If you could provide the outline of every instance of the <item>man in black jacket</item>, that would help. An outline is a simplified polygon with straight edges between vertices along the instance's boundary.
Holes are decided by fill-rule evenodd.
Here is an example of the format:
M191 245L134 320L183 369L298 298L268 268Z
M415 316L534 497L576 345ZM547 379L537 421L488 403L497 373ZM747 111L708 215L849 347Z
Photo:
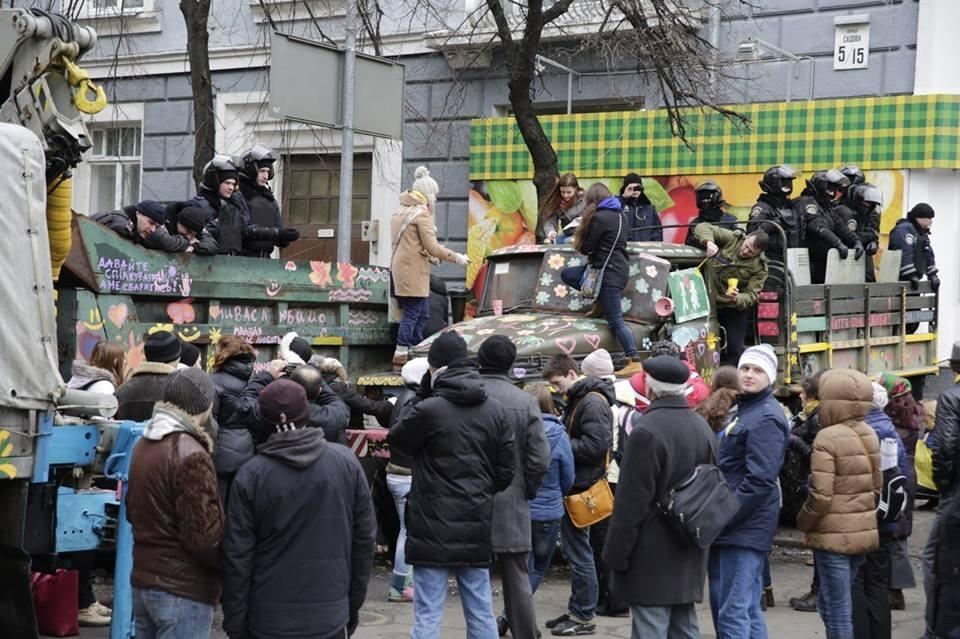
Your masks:
M697 248L705 248L705 244L697 238L693 229L700 223L707 223L731 230L741 230L737 218L722 208L724 203L722 191L714 181L705 181L695 188L696 203L698 210L698 215L689 222L685 244Z
M348 448L327 443L321 430L309 427L309 404L302 386L282 378L268 385L259 396L259 412L265 425L274 431L255 457L238 472L230 492L223 544L224 588L223 596L224 628L231 639L289 636L331 638L352 634L358 624L358 613L365 599L375 548L376 524L368 485L358 460Z
M960 486L960 382L940 393L938 397L934 428L928 438L928 444L932 452L932 474L939 493L938 511L931 528L928 540L922 554L922 563L926 601L926 613L927 637L937 636L934 632L937 596L937 587L935 569L939 562L938 555L942 550L939 545L940 533L944 525L944 515L956 508L958 486ZM955 376L960 376L960 341L953 345L949 362L951 371ZM952 541L952 545L960 546L960 541Z
M838 215L859 238L864 247L867 257L865 261L865 282L876 282L873 256L878 252L882 202L882 193L878 187L867 183L855 183L847 188L843 197L837 204L835 208Z
M494 497L492 544L503 585L505 616L497 619L498 629L503 637L508 627L514 639L536 639L537 628L528 571L529 554L532 549L530 516L528 502L535 497L549 467L551 451L547 441L539 408L532 395L516 387L508 377L508 372L513 365L516 355L516 347L508 337L494 334L481 344L477 356L481 376L488 391L502 403L509 414L516 452L516 471L510 486Z
M186 239L170 233L165 227L166 213L164 206L158 202L151 200L144 200L136 205L123 207L123 209L95 214L90 219L109 228L131 242L141 245L146 248L171 252L184 252L191 246Z
M206 226L206 213L198 207L181 202L170 204L166 209L166 229L172 237L185 239L188 243L183 252L194 253L198 255L214 255L218 253L219 247L217 240Z
M406 561L415 567L413 638L439 638L448 574L456 576L465 613L468 637L494 637L497 632L491 597L489 568L493 552L491 533L494 495L510 486L515 468L514 441L509 415L501 403L488 394L482 379L469 358L465 341L455 332L446 332L432 343L428 355L430 371L420 388L420 400L402 411L399 423L392 428L387 439L391 448L413 457L412 486L407 502L406 519L407 526Z
M613 572L612 589L617 596L631 604L634 637L700 637L694 603L702 600L708 553L696 545L680 542L658 510L658 503L670 489L688 478L698 465L715 463L716 437L702 417L690 410L685 397L689 369L678 358L662 355L645 360L643 364L651 404L634 426L627 443L617 490L617 507L612 518L603 557Z
M790 165L779 165L770 168L765 172L759 184L763 192L750 212L747 227L748 233L760 229L765 230L771 239L766 253L767 257L781 264L786 264L786 249L800 247L805 237L804 217L795 210L790 197L793 191L793 184L796 174ZM784 236L779 233L781 228ZM786 244L782 242L785 236Z
M324 380L321 372L313 366L305 365L297 368L289 375L290 379L304 387L310 406L310 427L321 428L327 441L334 443L346 443L344 434L350 418L350 410L346 403L330 388Z
M830 249L836 249L839 253L840 259L845 260L852 248L855 261L864 255L864 247L856 233L850 228L840 212L834 207L837 196L849 183L848 179L836 169L825 171L819 171L812 176L797 202L798 214L803 216L806 232L806 239L805 243L808 248L811 283L820 284L825 282L828 253Z
M116 395L119 406L115 417L119 420L146 421L152 417L155 403L161 400L168 377L175 372L179 363L181 349L179 340L168 331L157 331L147 337L144 343L144 354L146 361L132 371L126 381L117 388Z
M239 188L249 207L251 223L262 232L244 238L242 256L269 258L275 247L284 248L301 236L296 228L284 227L278 204L269 183L274 177L273 166L276 160L271 150L263 145L257 145L241 154L239 170Z
M628 241L650 241L663 242L662 222L653 204L645 194L641 175L634 173L628 173L624 178L620 191L619 198L623 211L628 221L627 234Z
M557 355L549 361L543 372L543 377L566 396L567 406L564 416L564 423L569 435L574 460L575 476L571 494L583 492L605 476L608 457L612 444L613 405L615 401L615 393L611 381L589 376L581 378L575 361L567 355ZM596 613L599 589L592 549L589 540L590 527L577 528L565 512L561 522L561 536L564 553L572 570L571 591L567 612L547 622L554 636L571 636L595 634L596 626L592 621Z

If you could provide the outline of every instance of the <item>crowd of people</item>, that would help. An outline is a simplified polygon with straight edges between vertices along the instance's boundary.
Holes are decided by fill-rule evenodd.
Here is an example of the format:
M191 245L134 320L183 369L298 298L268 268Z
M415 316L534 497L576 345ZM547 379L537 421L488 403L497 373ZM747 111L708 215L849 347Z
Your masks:
M413 638L439 638L449 578L457 582L469 637L540 637L534 599L559 545L571 572L567 607L543 623L555 637L596 634L596 615L631 615L632 637L699 637L695 605L707 594L717 637L767 637L763 607L775 604L768 558L778 522L798 526L815 555L811 592L790 602L796 610L819 611L829 637L891 637L890 610L903 608L902 589L916 586L906 551L915 487L912 455L922 437L934 451L934 475L941 491L941 509L923 555L929 637L945 637L956 628L956 538L953 491L960 462L960 384L941 394L930 438L926 408L912 398L909 381L886 373L872 380L854 370L824 370L802 381L802 410L790 419L773 394L778 356L765 344L744 349L736 366L719 368L708 385L673 342L657 342L638 373L618 379L609 352L597 350L579 364L565 354L548 361L541 381L520 388L509 379L517 347L502 334L486 338L473 358L455 330L434 339L427 357L408 360L403 367L404 391L393 401L356 397L340 362L314 354L307 339L289 333L278 358L255 373L256 349L239 336L223 336L206 363L195 348L160 330L145 338L145 362L126 373L122 348L106 341L97 345L89 362L76 361L68 386L118 397L118 418L145 421L143 436L134 448L126 503L134 534L133 596L137 636L208 637L218 603L229 637L274 636L332 637L353 634L366 596L379 531L367 478L342 436L354 414L368 413L390 430L387 481L401 524L386 600L413 603ZM707 549L678 538L663 511L664 496L702 466L717 466L740 506ZM602 484L609 488L613 506L586 524L570 502ZM88 624L109 624L110 610L98 603L85 578L78 603ZM505 608L494 611L491 573L500 575ZM950 366L960 375L960 347L956 344Z
M226 254L253 257L270 257L276 247L282 248L299 239L299 231L284 224L279 207L269 183L274 176L275 157L270 149L259 144L243 152L238 161L226 155L218 155L205 165L197 195L187 202L175 202L165 205L153 200L145 200L116 211L100 212L91 216L94 221L104 225L135 244L161 251L202 255Z

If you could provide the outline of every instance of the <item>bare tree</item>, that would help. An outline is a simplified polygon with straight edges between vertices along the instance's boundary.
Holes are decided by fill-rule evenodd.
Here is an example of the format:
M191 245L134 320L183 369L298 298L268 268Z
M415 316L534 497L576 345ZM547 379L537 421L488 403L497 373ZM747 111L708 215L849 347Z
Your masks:
M687 129L683 108L688 107L703 107L744 122L744 117L722 106L711 87L715 87L717 78L728 77L716 54L716 49L698 32L703 20L686 6L691 3L680 0L614 0L608 4L599 29L589 36L581 37L581 50L596 53L610 65L620 68L635 66L639 72L649 77L663 98L673 133L686 142ZM547 29L563 30L555 25L579 0L558 0L545 6L544 0L484 0L486 12L493 18L496 42L501 46L508 74L509 101L521 135L530 153L534 169L533 180L541 199L553 188L558 171L556 154L538 119L531 92L537 77L537 56ZM733 3L747 4L748 0L702 0L702 11Z
M185 21L187 34L187 51L190 64L191 85L193 94L194 138L195 142L193 165L194 180L198 185L202 178L203 166L215 155L215 122L214 101L209 58L208 23L210 8L210 0L180 0L180 9Z

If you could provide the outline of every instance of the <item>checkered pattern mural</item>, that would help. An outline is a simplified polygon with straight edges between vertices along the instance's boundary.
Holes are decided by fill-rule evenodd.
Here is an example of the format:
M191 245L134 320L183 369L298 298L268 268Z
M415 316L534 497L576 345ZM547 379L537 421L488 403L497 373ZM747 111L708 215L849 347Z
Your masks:
M760 173L773 164L786 163L801 171L812 171L852 161L867 170L890 169L960 168L960 95L920 95L741 105L735 109L749 118L748 125L737 124L715 113L692 110L687 115L689 149L672 133L664 110L544 116L540 120L558 155L560 172L573 171L580 177L604 177L633 171L648 175ZM522 179L532 177L532 163L513 118L474 119L471 130L470 179L475 180Z

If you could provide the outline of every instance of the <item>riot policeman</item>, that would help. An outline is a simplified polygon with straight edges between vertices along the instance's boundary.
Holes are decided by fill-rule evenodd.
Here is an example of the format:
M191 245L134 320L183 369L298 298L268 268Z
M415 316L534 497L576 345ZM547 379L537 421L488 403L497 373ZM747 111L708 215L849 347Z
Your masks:
M685 244L697 248L704 248L701 242L697 240L693 230L698 223L708 223L732 230L738 229L738 221L736 217L721 208L724 203L721 189L714 181L706 181L695 187L695 193L698 215L690 223Z
M748 233L758 229L764 229L769 234L769 244L766 254L769 259L785 264L786 248L797 248L801 246L805 233L803 217L796 212L790 198L796 173L789 165L778 165L767 170L759 184L763 192L750 213L747 229ZM775 224L782 228L786 238L786 246L783 245L783 238Z
M836 205L836 211L846 224L858 237L865 248L866 255L871 257L865 260L865 281L870 282L876 281L872 256L878 252L880 223L882 204L882 194L879 188L869 183L852 184L846 191L846 197Z
M811 282L815 284L824 283L825 279L828 251L832 248L838 249L841 259L846 259L851 248L855 251L855 259L859 259L864 253L864 247L857 235L849 227L834 205L840 192L849 185L849 181L838 169L816 172L807 183L807 185L797 202L798 213L804 217L807 232L806 239L809 255Z

